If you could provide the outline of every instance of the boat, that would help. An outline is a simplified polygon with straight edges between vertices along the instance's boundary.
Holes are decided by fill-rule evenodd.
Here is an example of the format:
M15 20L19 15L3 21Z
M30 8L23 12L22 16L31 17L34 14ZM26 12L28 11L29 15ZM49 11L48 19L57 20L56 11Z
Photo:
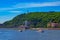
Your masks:
M43 33L44 31L40 29L40 30L37 31Z
M20 32L22 32L22 30L17 30Z

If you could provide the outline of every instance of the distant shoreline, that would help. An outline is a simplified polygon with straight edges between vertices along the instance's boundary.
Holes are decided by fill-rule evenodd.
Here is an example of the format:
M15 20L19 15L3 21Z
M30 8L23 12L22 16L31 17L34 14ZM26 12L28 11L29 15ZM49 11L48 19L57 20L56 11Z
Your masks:
M44 30L60 30L60 28L31 28L34 30L41 30L39 29Z
M60 30L60 28L30 28L30 30L41 30L39 29L44 30ZM0 28L1 29L9 29L16 30L20 30L20 28Z

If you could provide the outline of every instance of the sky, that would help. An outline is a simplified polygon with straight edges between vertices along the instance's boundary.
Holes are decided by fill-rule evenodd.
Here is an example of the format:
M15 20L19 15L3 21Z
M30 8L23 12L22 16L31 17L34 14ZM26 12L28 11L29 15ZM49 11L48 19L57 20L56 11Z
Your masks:
M60 12L60 0L0 0L0 24L4 23L6 21L12 20L14 17L20 14L30 12L42 12L55 11Z

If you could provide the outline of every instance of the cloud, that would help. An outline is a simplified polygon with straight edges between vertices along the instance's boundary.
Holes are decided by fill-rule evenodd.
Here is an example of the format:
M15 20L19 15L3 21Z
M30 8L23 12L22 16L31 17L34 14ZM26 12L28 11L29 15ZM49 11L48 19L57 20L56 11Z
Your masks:
M56 1L58 2L51 2L39 3L19 3L15 5L11 6L13 7L5 8L0 8L0 11L11 10L22 8L28 8L37 7L41 7L52 6L60 6L60 1ZM12 12L16 12L18 11L14 11Z
M14 13L22 13L22 11L9 11L7 12Z
M39 3L23 3L17 4L13 7L18 8L29 8L36 7L40 7L51 6L60 6L60 1L56 2L51 2Z
M10 7L8 8L0 8L0 12L5 11L10 11L18 8Z

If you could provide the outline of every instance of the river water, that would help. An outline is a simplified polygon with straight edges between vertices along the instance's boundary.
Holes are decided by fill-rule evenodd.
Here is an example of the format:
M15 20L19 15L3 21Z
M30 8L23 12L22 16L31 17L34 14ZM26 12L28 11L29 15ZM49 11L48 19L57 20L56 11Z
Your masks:
M60 40L60 30L44 30L43 34L42 32L38 32L33 30L26 30L22 32L20 32L17 30L4 29L0 29L0 40Z

